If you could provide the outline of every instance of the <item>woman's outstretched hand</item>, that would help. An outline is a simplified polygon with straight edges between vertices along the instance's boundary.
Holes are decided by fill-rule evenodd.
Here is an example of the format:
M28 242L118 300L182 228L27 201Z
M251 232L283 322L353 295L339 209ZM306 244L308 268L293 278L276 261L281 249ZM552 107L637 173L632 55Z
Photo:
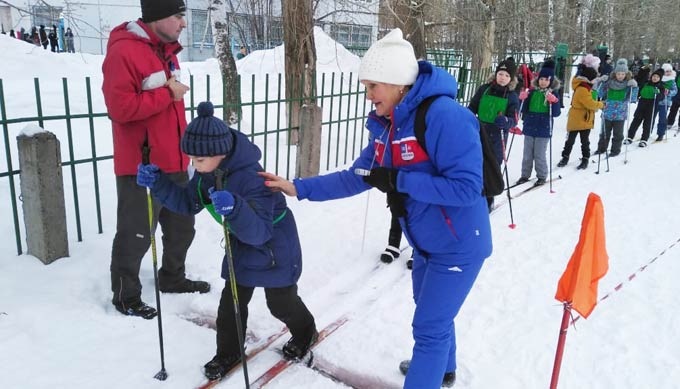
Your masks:
M282 192L288 196L297 196L297 191L293 183L283 178L271 173L265 172L259 172L257 173L265 179L265 185L269 187L273 191L278 192Z

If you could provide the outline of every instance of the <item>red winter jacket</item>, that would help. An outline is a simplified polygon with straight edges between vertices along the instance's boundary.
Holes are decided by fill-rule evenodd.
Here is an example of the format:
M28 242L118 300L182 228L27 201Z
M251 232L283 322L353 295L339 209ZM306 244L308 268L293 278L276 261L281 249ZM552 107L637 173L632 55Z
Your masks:
M136 175L138 165L141 161L141 150L146 139L151 149L150 161L168 173L187 171L188 157L180 151L180 141L186 126L185 107L183 101L174 101L170 89L164 86L171 75L171 65L176 71L180 65L175 55L183 49L179 43L164 43L141 21L122 23L111 32L107 47L107 52L103 65L103 93L109 116L112 120L114 155L114 171L117 176L128 175Z

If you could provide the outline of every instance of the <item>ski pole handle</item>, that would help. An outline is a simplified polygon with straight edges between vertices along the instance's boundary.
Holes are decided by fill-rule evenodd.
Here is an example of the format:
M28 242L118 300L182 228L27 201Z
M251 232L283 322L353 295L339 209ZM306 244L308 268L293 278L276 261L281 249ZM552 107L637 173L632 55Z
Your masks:
M150 148L149 146L145 144L142 148L142 164L144 165L148 165L150 162Z
M224 180L225 171L219 168L217 168L214 173L216 181L215 182L215 190L222 190L224 189L224 185L223 178Z

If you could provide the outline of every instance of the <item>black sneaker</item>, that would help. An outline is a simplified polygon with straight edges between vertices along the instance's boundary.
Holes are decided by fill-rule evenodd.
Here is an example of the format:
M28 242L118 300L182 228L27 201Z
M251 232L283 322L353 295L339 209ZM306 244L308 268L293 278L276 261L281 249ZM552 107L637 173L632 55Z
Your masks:
M443 377L442 383L441 387L451 387L454 385L456 377L455 371L451 372L446 372ZM406 375L410 366L410 360L405 360L400 363L399 368L400 372L404 375Z
M529 181L529 178L527 177L521 177L516 181L515 185L519 185L525 183Z
M647 142L646 140L642 140L640 141L638 146L642 148L647 147Z
M656 139L655 142L660 142L664 140L664 136L663 135L659 135Z
M126 303L122 302L113 304L116 309L121 313L128 316L136 316L141 317L148 320L152 319L156 317L157 313L156 309L146 304L140 300L137 300L132 302Z
M160 291L164 293L192 293L197 292L202 294L210 292L210 283L203 281L196 281L185 279L177 284L173 285L169 287L160 287Z
M228 373L241 362L241 357L238 355L227 357L222 357L215 355L213 359L204 365L204 376L210 380L215 380L220 379Z
M413 259L408 259L406 263L406 267L411 270L412 270L413 266Z
M606 150L597 150L592 154L594 155L605 154Z
M296 361L300 361L304 359L307 355L312 345L317 341L318 337L318 333L315 328L312 335L307 341L300 341L294 338L292 338L283 346L282 351L285 359Z
M380 259L382 262L388 264L400 256L400 252L399 248L389 245L388 245L382 254L381 253Z
M611 153L610 151L609 157L615 157L619 155L620 153L620 151L612 151Z
M569 160L569 158L567 157L562 157L562 159L558 162L557 167L563 167L567 165Z
M628 145L632 143L633 141L633 139L629 138L625 138L623 142L624 145Z
M536 182L535 181L534 186L541 186L545 184L546 183L546 179L542 178L538 178Z

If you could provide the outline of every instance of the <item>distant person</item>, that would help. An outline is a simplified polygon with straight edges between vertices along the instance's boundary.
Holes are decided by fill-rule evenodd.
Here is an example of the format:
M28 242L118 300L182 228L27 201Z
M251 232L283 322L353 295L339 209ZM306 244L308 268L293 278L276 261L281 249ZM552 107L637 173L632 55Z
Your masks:
M9 36L13 38L16 38L15 32L12 28L9 33Z
M654 115L658 118L657 123L657 135L656 142L662 141L665 138L667 129L667 114L672 104L672 99L678 94L678 90L676 82L676 73L673 69L671 63L665 63L661 66L664 72L661 81L664 87L664 96L658 101L657 108Z
M65 42L66 46L66 51L70 53L75 53L74 40L74 36L72 31L70 27L68 27L64 35Z
M629 106L631 101L637 101L637 82L632 78L632 74L628 69L627 59L622 58L617 61L612 76L602 75L603 83L599 88L599 96L601 100L605 101L605 106L603 110L604 130L600 132L597 149L595 154L602 154L606 153L611 138L611 147L609 153L609 157L614 157L620 154L623 139L625 122L629 116Z
M39 34L39 41L43 48L46 50L49 43L49 41L47 33L44 25L40 25Z
M245 46L240 46L239 54L238 52L236 57L237 59L238 60L239 60L243 58L247 55L247 50Z
M595 113L604 107L604 103L595 99L593 95L593 82L598 76L598 71L600 59L588 53L584 58L582 62L578 67L577 74L571 81L572 90L574 91L568 115L566 127L568 134L562 153L562 157L556 166L561 167L568 165L569 158L577 136L580 137L582 159L580 163L576 168L580 170L587 169L590 156L590 148L589 135L594 126Z
M633 119L628 130L627 138L623 142L624 146L630 144L634 141L636 133L642 123L643 129L640 141L638 147L647 147L652 125L654 112L658 107L659 102L665 98L666 94L664 84L661 80L665 73L663 69L659 68L652 73L649 79L639 85L639 97L636 109L633 116ZM641 69L639 75L644 72Z
M183 0L141 0L142 19L123 23L111 31L103 66L103 94L113 128L114 169L117 191L117 222L111 257L111 286L113 294L112 303L122 314L150 319L156 316L156 309L145 304L141 298L142 286L139 276L141 262L150 245L147 197L145 189L136 184L137 166L142 162L142 150L146 147L150 148L150 162L162 169L174 183L185 186L188 181L188 156L181 151L180 142L186 126L184 96L190 88L177 80L176 75L179 70L179 62L176 55L182 48L178 41L181 32L186 26L185 15L186 7ZM154 219L161 225L163 246L162 266L158 273L159 289L166 293L208 293L211 285L204 281L194 281L185 277L185 263L187 251L195 235L193 215L178 214L158 204L154 209Z
M599 74L604 75L608 76L612 73L614 68L612 64L612 60L611 56L609 54L605 55L604 60L601 65L599 69Z
M53 25L48 36L48 38L52 53L53 52L59 52L58 42L58 38L55 25Z

